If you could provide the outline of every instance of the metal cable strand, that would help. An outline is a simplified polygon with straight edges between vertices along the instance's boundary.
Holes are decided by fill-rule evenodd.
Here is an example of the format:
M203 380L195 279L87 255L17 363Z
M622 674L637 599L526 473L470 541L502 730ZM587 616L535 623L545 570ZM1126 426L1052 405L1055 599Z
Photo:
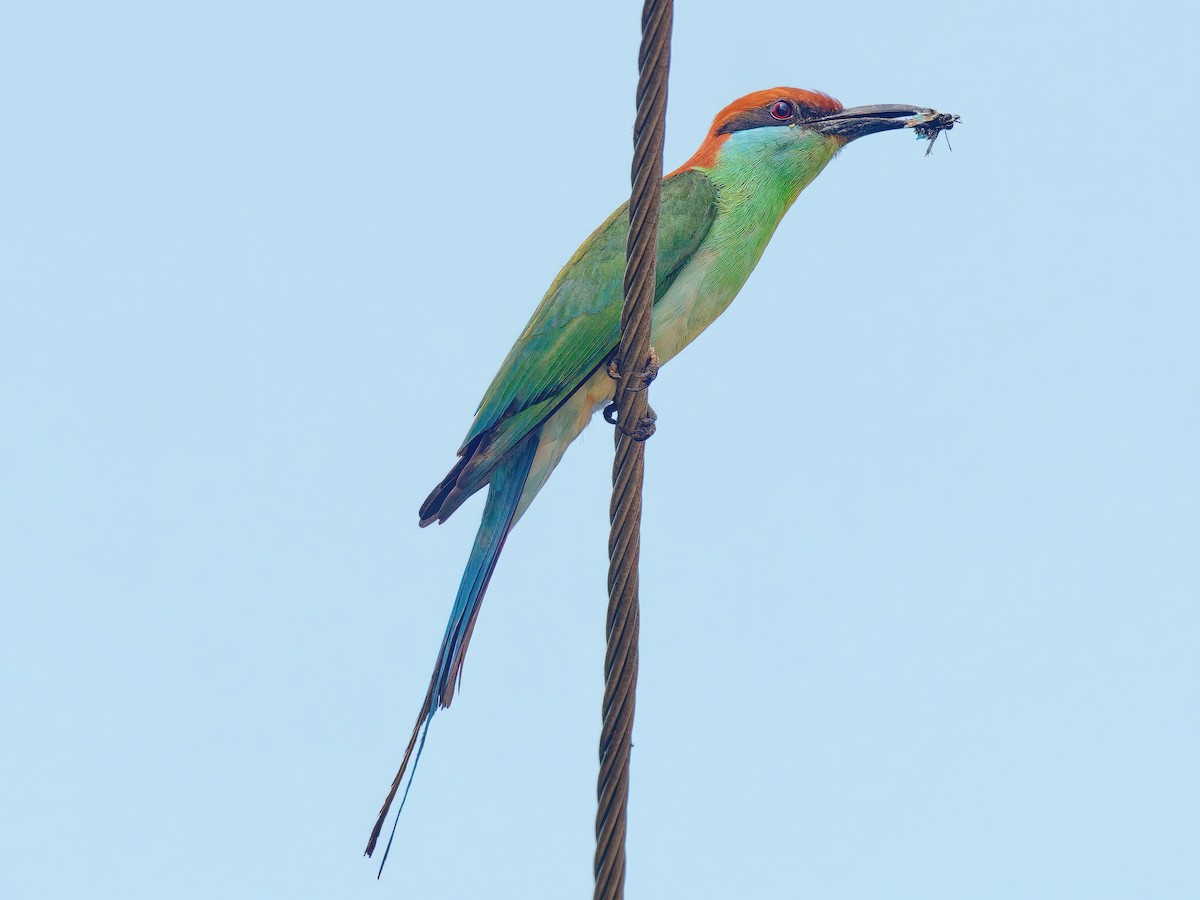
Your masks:
M595 900L619 900L623 897L627 800L629 789L629 764L638 662L638 568L645 439L651 430L646 371L650 357L651 311L655 290L655 268L672 17L672 0L646 0L643 12L633 156L629 230L620 341L617 358L619 373L614 399L617 409L616 447L610 515L607 644L596 827Z

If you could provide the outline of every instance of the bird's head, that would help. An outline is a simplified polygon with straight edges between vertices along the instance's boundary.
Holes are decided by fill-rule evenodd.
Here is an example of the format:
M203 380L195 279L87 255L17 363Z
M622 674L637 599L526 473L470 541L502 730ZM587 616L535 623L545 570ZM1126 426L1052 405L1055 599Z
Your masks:
M824 93L794 88L782 87L751 93L725 107L716 117L702 145L679 171L695 168L712 169L735 160L770 164L774 161L815 164L818 169L850 141L873 133L896 129L946 128L950 126L930 124L956 119L929 109L906 105L876 105L845 109L839 101Z

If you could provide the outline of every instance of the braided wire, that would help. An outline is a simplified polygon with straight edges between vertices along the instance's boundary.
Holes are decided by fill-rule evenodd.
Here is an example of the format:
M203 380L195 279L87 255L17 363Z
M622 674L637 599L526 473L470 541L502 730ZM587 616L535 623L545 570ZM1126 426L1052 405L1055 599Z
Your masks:
M610 508L607 643L596 826L595 900L621 900L626 870L625 849L630 754L638 667L639 604L638 573L645 437L632 432L649 416L646 369L650 357L651 313L655 290L655 268L672 19L672 0L644 0L633 157L630 220L620 340L617 358L619 373L614 399L617 408L616 449L613 471L613 492Z

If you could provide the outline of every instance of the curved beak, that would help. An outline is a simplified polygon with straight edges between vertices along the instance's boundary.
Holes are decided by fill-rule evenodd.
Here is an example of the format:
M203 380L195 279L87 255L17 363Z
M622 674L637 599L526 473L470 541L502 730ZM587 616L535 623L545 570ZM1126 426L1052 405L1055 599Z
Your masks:
M828 116L806 122L806 127L821 134L844 137L848 142L867 135L888 130L912 128L928 132L947 130L960 118L952 114L942 113L932 109L905 105L893 105L886 104L856 107Z

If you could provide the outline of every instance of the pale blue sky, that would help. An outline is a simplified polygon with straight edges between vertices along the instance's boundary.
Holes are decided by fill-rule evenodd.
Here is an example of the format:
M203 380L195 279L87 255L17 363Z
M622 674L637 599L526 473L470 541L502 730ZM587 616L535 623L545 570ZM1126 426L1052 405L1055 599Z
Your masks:
M579 442L509 542L476 628L460 696L435 724L382 884L360 853L420 702L480 510L476 499L444 527L417 530L416 507L447 468L492 373L560 264L627 192L639 5L232 3L10 4L0 16L0 565L3 738L0 744L0 896L7 898L553 898L589 896L604 619L610 431L598 424ZM1193 3L678 4L667 140L668 168L689 156L718 108L747 91L783 84L826 90L849 105L904 101L961 113L964 123L928 159L908 134L881 134L851 145L800 199L733 308L654 384L660 431L648 447L641 663L630 832L629 896L1010 899L1200 897L1200 553L1200 317L1196 297L1197 12Z

